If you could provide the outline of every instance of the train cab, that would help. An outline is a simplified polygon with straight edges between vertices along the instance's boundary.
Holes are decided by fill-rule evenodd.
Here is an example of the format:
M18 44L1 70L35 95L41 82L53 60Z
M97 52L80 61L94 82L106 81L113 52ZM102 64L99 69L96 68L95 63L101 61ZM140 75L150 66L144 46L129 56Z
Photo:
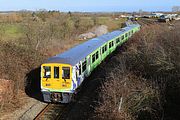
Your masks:
M49 63L45 64L42 64L41 67L41 90L43 94L44 100L47 102L57 101L58 102L62 102L63 98L63 94L61 93L66 93L67 90L67 93L70 89L71 91L72 83L72 66L67 64L58 64Z

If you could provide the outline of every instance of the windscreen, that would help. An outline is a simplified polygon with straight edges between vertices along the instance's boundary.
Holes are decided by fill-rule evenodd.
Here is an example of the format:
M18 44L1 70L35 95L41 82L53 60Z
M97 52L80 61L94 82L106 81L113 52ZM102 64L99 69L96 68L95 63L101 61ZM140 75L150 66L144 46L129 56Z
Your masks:
M43 67L44 71L44 75L43 78L51 78L51 67L49 66L45 66Z
M62 79L70 79L70 67L62 67Z

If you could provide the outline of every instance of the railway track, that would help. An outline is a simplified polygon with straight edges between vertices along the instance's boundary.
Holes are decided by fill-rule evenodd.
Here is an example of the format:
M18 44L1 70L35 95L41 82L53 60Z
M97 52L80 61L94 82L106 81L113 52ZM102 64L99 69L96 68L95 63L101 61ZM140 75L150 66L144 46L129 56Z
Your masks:
M67 105L63 104L49 104L33 119L36 120L60 120L62 115L63 115L64 112Z
M149 19L142 18L136 22L142 26L148 26L158 24L162 24L160 25L164 24L169 26L169 29L174 30L175 24L174 26L174 21L169 22L165 23L161 23L154 19Z
M139 24L144 26L146 25L150 26L149 25L157 24L157 21L154 20L141 18L142 19L138 20L138 22Z

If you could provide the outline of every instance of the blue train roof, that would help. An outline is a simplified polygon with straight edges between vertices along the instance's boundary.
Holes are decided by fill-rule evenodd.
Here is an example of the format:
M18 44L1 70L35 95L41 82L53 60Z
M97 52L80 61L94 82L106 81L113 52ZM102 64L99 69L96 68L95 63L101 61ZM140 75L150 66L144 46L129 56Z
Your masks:
M98 48L104 44L108 41L113 39L126 32L134 28L134 27L138 27L140 25L136 24L135 24L128 26L124 28L117 30L114 31L103 35L96 38L94 38L83 43L72 48L67 51L65 51L65 52L52 57L48 59L45 63L60 63L69 64L73 66L90 54Z

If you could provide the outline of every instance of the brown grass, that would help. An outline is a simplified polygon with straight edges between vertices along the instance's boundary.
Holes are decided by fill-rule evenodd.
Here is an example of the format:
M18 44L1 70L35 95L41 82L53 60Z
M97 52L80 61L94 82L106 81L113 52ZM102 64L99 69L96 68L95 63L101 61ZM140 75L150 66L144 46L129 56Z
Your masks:
M132 73L126 68L125 63L126 59L122 57L116 57L112 59L111 60L112 63L110 68L109 66L106 71L107 72L105 80L105 82L102 86L99 98L99 104L97 108L96 106L95 113L95 118L98 119L104 119L113 120L111 119L117 120L115 119L133 120L139 117L143 117L142 116L138 114L142 113L147 114L148 117L149 114L153 114L152 118L159 117L157 113L158 111L155 107L159 106L158 99L158 92L151 87L147 81L140 76L138 77ZM149 103L153 103L154 104L149 104Z
M0 79L0 103L3 103L1 104L5 103L6 100L7 103L10 102L11 99L13 99L14 94L13 96L14 90L13 92L14 88L14 82L9 80ZM3 107L3 106L4 105L0 106Z

